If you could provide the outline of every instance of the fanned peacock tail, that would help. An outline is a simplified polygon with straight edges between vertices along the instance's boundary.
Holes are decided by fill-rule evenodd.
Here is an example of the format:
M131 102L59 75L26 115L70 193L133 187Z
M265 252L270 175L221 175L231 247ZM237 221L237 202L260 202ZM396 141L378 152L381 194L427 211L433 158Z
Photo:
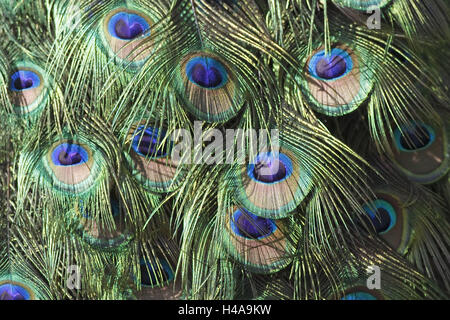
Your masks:
M450 123L449 94L450 8L446 1L394 0L220 0L59 0L15 1L0 0L0 279L0 299L321 299L366 300L403 299L448 299L450 293L449 234L450 179L449 172ZM379 270L379 286L369 287L370 272Z

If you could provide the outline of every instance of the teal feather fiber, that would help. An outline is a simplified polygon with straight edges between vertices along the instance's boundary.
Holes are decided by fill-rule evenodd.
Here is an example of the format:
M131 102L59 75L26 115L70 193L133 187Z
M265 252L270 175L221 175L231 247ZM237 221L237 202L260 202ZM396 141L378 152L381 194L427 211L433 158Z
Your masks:
M0 299L84 300L91 299L118 300L132 299L285 300L371 300L450 299L450 150L450 75L447 63L450 57L450 6L448 1L394 0L126 0L0 0ZM368 269L380 268L381 287L367 287Z

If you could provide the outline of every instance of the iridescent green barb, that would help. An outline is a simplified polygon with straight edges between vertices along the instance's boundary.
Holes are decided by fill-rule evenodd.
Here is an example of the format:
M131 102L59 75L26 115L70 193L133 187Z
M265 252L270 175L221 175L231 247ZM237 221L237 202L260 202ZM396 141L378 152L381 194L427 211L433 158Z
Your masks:
M450 75L447 64L450 57L450 8L448 1L393 0L0 0L0 299L300 299L374 300L391 299L448 299L450 294L449 235L450 172ZM381 273L381 287L367 287L368 268Z

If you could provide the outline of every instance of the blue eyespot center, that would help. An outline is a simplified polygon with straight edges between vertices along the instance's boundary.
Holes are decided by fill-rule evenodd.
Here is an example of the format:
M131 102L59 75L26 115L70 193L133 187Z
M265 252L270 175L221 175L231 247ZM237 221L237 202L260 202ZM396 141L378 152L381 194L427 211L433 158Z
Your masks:
M23 287L19 285L7 283L5 284L0 285L0 300L28 300L30 299L30 295L28 291Z
M127 39L128 40L133 39L143 32L144 31L142 25L136 22L131 24L127 21L122 19L120 19L117 23L115 27L116 34L121 38L123 39Z
M397 146L400 150L410 152L422 150L427 148L434 142L436 137L435 132L430 126L423 124L418 123L414 123L407 126L402 127L401 130L398 127L394 133Z
M155 261L150 262L147 260L142 258L140 261L141 281L142 286L155 286L160 285L164 283L172 281L174 278L174 273L168 262L163 258L158 259L160 265Z
M225 68L223 64L217 60L212 58L206 57L194 57L186 64L186 68L185 72L189 80L195 84L203 88L212 89L216 89L221 87L226 84L228 76Z
M209 67L205 67L205 66L201 64L198 64L193 67L192 72L192 78L194 82L203 87L211 88L214 87L218 86L222 81L222 77L219 71L215 68L213 66Z
M256 179L263 182L270 183L282 180L286 175L286 168L282 162L278 160L272 159L268 161L260 161L255 164L254 172L253 172Z
M269 184L277 183L283 181L291 176L293 171L292 162L289 157L282 153L264 152L258 154L253 162L255 164L250 164L247 169L247 173L250 178L259 182Z
M164 157L167 155L167 144L162 142L166 134L166 133L163 129L159 130L156 128L141 126L137 127L133 138L132 147L135 152L142 156L147 157L153 158Z
M14 87L18 90L22 90L27 89L33 86L33 80L30 78L17 78L14 82Z
M142 17L136 14L124 12L119 12L112 16L108 24L108 30L111 35L116 38L123 40L132 40L142 35L149 36L150 27L149 23Z
M367 214L368 217L373 225L378 234L383 234L389 231L396 223L396 214L395 210L391 204L384 200L379 199L369 204L364 205L363 208Z
M330 53L326 55L324 50L317 53L311 58L308 67L310 75L323 80L335 80L340 78L344 76L348 73L353 69L353 62L351 57L346 51L337 48L333 48Z
M233 213L232 218L230 222L231 228L235 234L248 239L262 239L267 237L274 233L277 228L273 220L265 218L260 217L253 214L244 209L238 209Z
M341 300L376 300L378 299L374 296L368 293L364 292L352 292L354 293L350 293L341 298Z
M346 64L345 60L341 57L336 55L337 56L324 57L317 62L316 68L316 72L319 77L326 79L331 79L339 77L343 75L346 71Z
M41 80L38 74L32 71L26 70L20 70L16 72L11 76L11 82L10 89L14 91L21 91L29 89L38 87L40 85L41 81Z
M77 144L69 143L62 143L56 147L53 151L51 156L53 164L60 166L73 166L82 164L87 162L89 158L87 150L81 146Z

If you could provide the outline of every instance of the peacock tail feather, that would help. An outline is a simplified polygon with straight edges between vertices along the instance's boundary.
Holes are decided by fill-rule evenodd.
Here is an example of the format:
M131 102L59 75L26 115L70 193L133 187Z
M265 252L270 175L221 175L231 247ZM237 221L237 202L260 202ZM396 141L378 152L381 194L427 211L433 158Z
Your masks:
M446 1L394 0L80 0L0 0L0 300L100 299L111 300L140 299L369 300L448 299L450 294L450 178L449 174L450 102L450 74L445 62L450 58L450 6ZM379 276L376 287L367 285L372 270Z

